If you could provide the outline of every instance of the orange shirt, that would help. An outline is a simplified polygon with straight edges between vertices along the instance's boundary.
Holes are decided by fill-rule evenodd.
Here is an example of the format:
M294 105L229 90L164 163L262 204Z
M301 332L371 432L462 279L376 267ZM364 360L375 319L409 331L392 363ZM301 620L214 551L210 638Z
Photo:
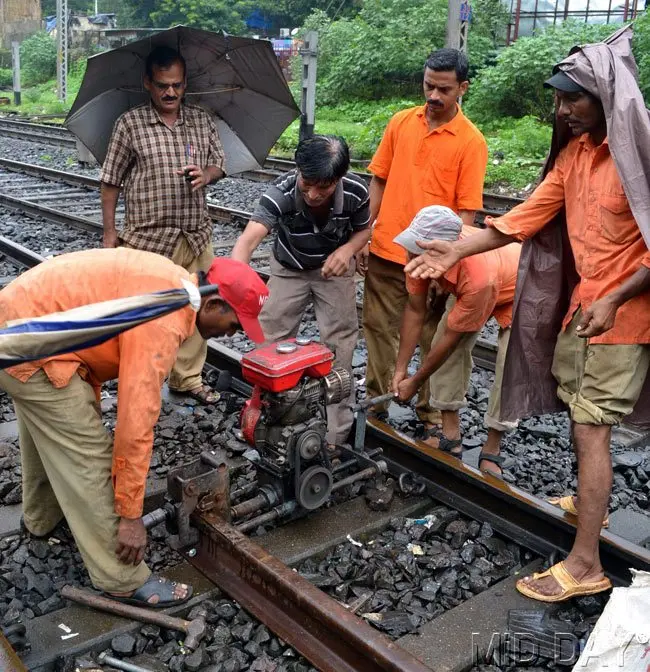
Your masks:
M568 234L580 281L573 291L569 309L564 321L565 328L580 305L585 308L619 287L644 265L650 269L650 254L631 211L606 140L599 147L593 144L588 133L573 139L559 154L554 167L526 202L519 205L505 215L496 219L486 217L486 223L519 240L529 238L544 227L561 209L565 208ZM630 300L618 309L613 328L600 336L589 339L591 343L623 344L650 343L650 292L645 292Z
M447 272L438 282L443 290L454 295L457 300L448 317L448 328L458 332L475 332L480 330L490 317L494 317L501 328L508 328L512 322L512 313L521 246L516 242L500 248L464 258ZM406 274L406 286L409 294L424 294L428 292L430 280L414 279ZM464 226L461 235L461 239L479 232L478 228Z
M120 517L135 518L141 515L153 442L153 428L158 419L161 405L161 388L175 360L180 344L194 332L196 314L189 306L123 333L98 346L72 353L18 365L5 371L23 382L42 368L55 388L65 387L76 372L95 388L99 399L100 383L119 377L117 420L114 439L112 472L115 495L115 511ZM122 248L91 250L66 254L47 261L20 276L0 292L0 324L16 319L39 316L88 304L162 290L181 287L181 279L191 280L190 274L167 259L154 253Z
M482 134L464 115L460 109L451 121L433 130L429 130L424 105L399 112L390 120L380 144L369 166L370 172L387 182L372 236L370 251L383 258L401 264L406 264L406 253L402 247L393 243L394 237L409 226L416 214L424 207L434 205L446 206L457 212L461 210L474 210L482 208L482 194L488 155L487 144Z

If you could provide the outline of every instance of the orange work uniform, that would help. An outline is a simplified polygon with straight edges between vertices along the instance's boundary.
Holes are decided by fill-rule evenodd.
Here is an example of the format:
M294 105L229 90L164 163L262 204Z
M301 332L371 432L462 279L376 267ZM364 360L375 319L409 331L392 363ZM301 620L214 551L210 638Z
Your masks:
M519 240L530 238L544 227L561 209L565 208L568 235L580 280L573 292L569 309L562 326L566 329L579 307L585 309L620 286L643 266L650 268L650 254L634 218L611 155L607 139L596 147L587 133L577 138L573 138L559 155L553 168L528 200L500 218L486 218L486 223ZM631 299L618 309L613 328L601 335L589 339L590 344L650 344L650 293L645 292Z
M457 298L447 317L447 325L451 330L459 332L479 332L490 317L494 317L502 329L510 327L512 323L512 313L521 246L517 242L503 247L465 258L449 270L438 282L444 292L450 293ZM409 294L427 294L430 282L428 279L414 279L407 275L406 283ZM462 227L461 239L474 234L479 230L471 227Z
M425 105L399 112L390 120L380 144L369 166L369 171L386 182L380 210L374 227L370 251L377 256L403 265L406 261L405 250L393 242L394 237L408 227L415 216L423 207L434 205L446 206L457 212L464 210L476 210L482 208L482 194L488 155L487 144L481 132L469 121L458 107L456 116L449 122L430 131L425 114Z
M99 401L100 384L119 377L117 420L114 437L112 474L115 497L115 512L119 517L136 518L141 515L153 442L153 428L160 414L162 385L172 366L181 343L191 335L195 326L196 314L190 306L122 333L96 347L10 367L5 373L25 383L41 368L54 388L65 388L76 373L94 388ZM40 316L89 304L182 286L182 280L197 279L169 260L154 253L120 248L91 250L63 255L47 261L20 276L0 292L0 324L17 319Z

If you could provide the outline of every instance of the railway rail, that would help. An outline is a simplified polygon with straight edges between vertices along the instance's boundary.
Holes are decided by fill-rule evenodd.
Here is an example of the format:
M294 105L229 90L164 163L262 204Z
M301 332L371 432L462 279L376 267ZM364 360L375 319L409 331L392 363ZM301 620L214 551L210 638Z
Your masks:
M403 638L395 642L389 640L294 572L266 549L209 511L193 513L193 522L199 531L199 544L184 552L185 561L194 566L324 672L422 672L439 669L440 659L432 648L422 655L422 638ZM564 553L570 548L576 529L567 515L530 494L470 467L442 452L396 431L385 423L369 419L366 429L366 451L381 450L390 474L397 479L404 473L418 473L427 493L433 500L443 503L480 522L487 523L504 536L537 553L553 556ZM650 550L604 530L601 534L601 557L607 573L618 584L627 583L629 567L650 571ZM208 349L208 366L228 372L233 376L232 389L247 397L252 390L241 374L241 355L212 340ZM4 237L0 237L0 255L23 267L30 267L42 261L42 257ZM124 632L124 621L108 621L98 619L104 631L94 639L70 645L80 651L105 648L113 632ZM0 636L0 660L10 672L25 672L23 664ZM51 620L41 617L30 627L55 629L62 619L56 611ZM74 624L88 618L87 611L68 607L65 622ZM503 595L503 587L493 595L492 617L498 619L498 597ZM45 669L46 659L33 659L29 669ZM148 510L157 504L149 497L145 505ZM467 662L468 654L459 652L459 657Z

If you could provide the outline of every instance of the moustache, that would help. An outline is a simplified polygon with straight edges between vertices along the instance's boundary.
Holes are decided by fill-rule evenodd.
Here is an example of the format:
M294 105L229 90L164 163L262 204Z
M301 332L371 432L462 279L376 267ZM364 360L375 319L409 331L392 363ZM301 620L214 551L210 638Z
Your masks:
M168 96L162 98L162 100L166 102L171 102L177 100L177 97L166 97Z
M445 106L443 104L439 102L427 101L427 105L432 106L430 107L441 108Z

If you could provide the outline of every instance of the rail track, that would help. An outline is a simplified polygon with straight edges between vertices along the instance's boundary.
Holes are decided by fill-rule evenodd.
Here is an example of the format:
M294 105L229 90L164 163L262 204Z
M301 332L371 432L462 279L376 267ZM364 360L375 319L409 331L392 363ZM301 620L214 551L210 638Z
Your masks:
M217 518L208 516L194 520L200 531L199 546L183 553L186 564L177 569L189 581L199 584L201 579L192 573L191 564L324 672L371 672L378 671L423 672L440 669L468 669L477 652L441 646L441 637L460 627L458 621L465 620L465 638L474 630L478 604L489 617L493 628L505 628L509 608L531 608L531 603L514 594L513 579L507 579L455 608L429 623L417 636L405 636L393 643L287 567L315 550L313 544L301 547L300 535L309 521L278 529L261 546ZM428 496L482 523L489 523L495 531L538 554L554 556L569 551L576 529L568 516L534 496L479 471L374 419L367 422L366 450L381 450L390 474L397 479L404 473L418 473ZM65 651L67 655L106 648L114 635L139 628L138 624L120 619L92 618L87 610L74 606L31 620L27 633L36 646L25 658L26 669L45 670ZM629 567L650 571L650 550L604 529L601 535L601 557L607 573L617 585L629 581ZM248 397L252 388L242 379L239 354L212 340L208 350L208 366L231 372L234 391ZM314 523L319 552L352 532L353 538L359 534L353 523L336 530L338 514L334 509L317 513ZM44 258L6 238L0 236L0 255L25 269L41 262ZM23 672L25 668L0 636L0 660L9 672ZM61 643L59 623L67 623L85 635L77 641ZM164 487L148 494L144 510L150 510L159 504ZM215 595L209 586L181 613ZM426 502L418 501L408 511L407 516L423 508ZM489 645L487 641L476 645L484 654Z
M0 134L25 140L38 141L70 147L76 146L76 140L66 128L60 126L39 124L0 118ZM260 170L252 170L241 173L239 177L259 182L271 182L281 175L295 168L295 163L291 160L278 157L269 156ZM484 209L477 214L477 220L481 223L486 215L498 216L515 206L521 199L485 192L484 197ZM367 172L362 171L354 174L366 181L370 181L371 175ZM364 166L367 162L355 162Z

